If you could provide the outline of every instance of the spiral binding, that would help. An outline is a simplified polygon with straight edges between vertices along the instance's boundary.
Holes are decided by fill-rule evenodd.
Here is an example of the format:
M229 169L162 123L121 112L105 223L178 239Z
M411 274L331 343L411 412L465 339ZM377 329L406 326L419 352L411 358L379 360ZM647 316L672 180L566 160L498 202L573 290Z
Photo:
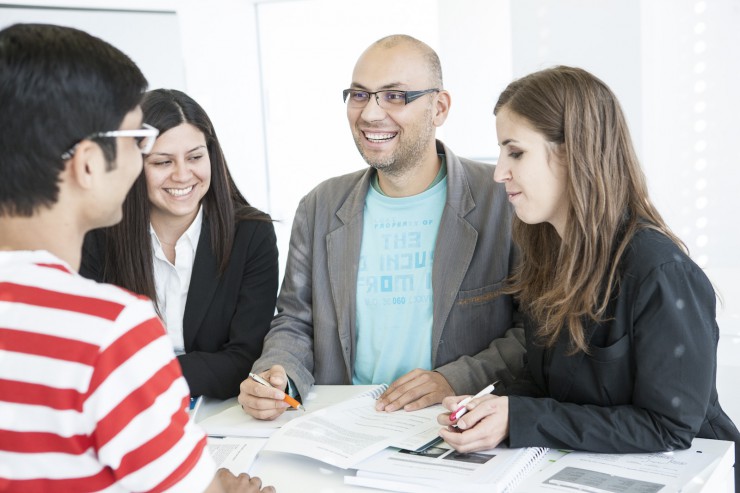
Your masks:
M508 470L512 473L501 480L502 488L502 493L510 493L530 472L543 458L549 449L545 447L529 447L526 454L521 458L517 459ZM520 463L525 460L528 462L520 467Z
M365 397L369 396L377 400L388 388L388 384L380 384L375 388L368 391L357 396L358 397Z

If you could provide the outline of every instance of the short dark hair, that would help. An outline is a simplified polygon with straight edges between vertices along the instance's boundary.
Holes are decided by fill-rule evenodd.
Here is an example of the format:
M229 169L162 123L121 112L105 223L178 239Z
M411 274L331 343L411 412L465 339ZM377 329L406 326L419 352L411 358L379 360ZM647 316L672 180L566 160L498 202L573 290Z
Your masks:
M74 28L41 24L15 24L0 32L0 150L0 215L30 217L39 207L52 205L57 202L59 176L65 167L62 154L88 135L98 132L118 129L126 115L138 105L147 86L146 77L129 57L106 42ZM109 164L116 159L115 139L99 139L99 143Z

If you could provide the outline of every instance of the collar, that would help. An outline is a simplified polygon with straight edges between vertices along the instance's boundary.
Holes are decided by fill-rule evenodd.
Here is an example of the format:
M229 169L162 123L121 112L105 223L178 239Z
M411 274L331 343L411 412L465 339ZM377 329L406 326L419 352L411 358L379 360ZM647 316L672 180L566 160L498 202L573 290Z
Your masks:
M67 273L73 274L77 273L68 263L50 252L46 250L0 250L0 267L13 266L23 263L30 263L45 267L51 267Z
M445 159L447 174L447 192L446 205L452 208L458 216L463 217L476 207L468 181L469 179L460 160L441 140L436 140L437 154L445 154ZM366 196L376 170L374 168L368 167L348 195L337 211L337 216L343 223L348 224L359 214L363 214Z
M182 241L187 239L187 243L195 254L202 229L203 217L203 207L202 203L195 218L191 224L181 237L177 241L176 246L181 244ZM156 250L162 248L161 243L153 227L150 222L150 235L152 239L152 244Z
M444 153L437 154L440 159L441 165L437 175L431 184L427 188L425 191L429 190L441 182L445 178L447 174L446 163L446 157ZM382 190L379 184L379 176L377 172L372 175L371 185L374 190L384 196L388 196Z

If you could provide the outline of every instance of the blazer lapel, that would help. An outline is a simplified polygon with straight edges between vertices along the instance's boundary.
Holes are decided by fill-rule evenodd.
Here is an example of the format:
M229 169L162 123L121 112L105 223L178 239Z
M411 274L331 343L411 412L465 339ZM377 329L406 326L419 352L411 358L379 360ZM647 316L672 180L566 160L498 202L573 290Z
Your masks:
M194 261L184 314L183 325L183 331L184 345L186 352L191 351L198 330L212 299L219 281L217 261L211 246L209 222L204 215L202 227Z
M438 152L444 152L446 157L447 175L447 198L440 224L435 247L432 282L434 304L433 308L432 361L436 362L438 347L446 321L455 302L463 280L466 274L476 246L478 233L464 218L475 206L461 162L448 148L437 141Z
M358 263L360 255L363 229L364 206L372 170L368 170L358 182L336 213L337 217L342 223L339 227L327 234L326 239L327 258L332 298L334 303L338 325L338 334L343 348L351 348L350 351L343 351L348 379L350 383L354 359L356 334L356 291L358 271Z

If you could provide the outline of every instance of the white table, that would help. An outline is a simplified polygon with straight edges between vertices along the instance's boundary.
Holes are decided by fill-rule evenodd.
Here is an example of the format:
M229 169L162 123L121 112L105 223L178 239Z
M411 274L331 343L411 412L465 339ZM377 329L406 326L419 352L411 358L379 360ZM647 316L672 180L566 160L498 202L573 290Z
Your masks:
M252 475L259 476L265 485L273 485L279 493L291 493L295 492L308 493L367 493L378 490L344 484L345 475L354 475L354 471L339 468L302 456L261 450L249 473ZM718 457L695 481L685 487L682 491L686 493L734 493L734 477L733 472L734 452L731 446L722 457ZM303 404L309 412L337 403L366 391L374 386L337 386L319 385L314 387ZM235 398L228 401L206 401L200 408L196 417L196 423L235 403ZM548 465L548 461L543 461L540 470Z

